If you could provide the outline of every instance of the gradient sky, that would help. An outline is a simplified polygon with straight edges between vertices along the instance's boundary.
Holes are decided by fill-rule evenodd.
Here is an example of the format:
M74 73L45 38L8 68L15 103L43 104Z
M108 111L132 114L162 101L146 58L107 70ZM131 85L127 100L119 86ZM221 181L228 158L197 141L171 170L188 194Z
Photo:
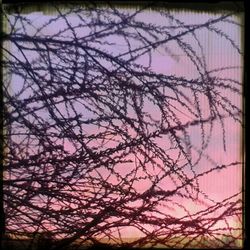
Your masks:
M211 71L222 66L227 67L237 67L213 73L215 77L232 78L238 81L242 82L242 59L232 47L230 43L219 39L217 35L208 34L207 29L203 29L197 33L201 42L204 46L204 51L208 71ZM227 133L226 142L226 151L223 150L223 144L220 124L216 122L212 138L206 152L217 164L227 164L242 160L241 147L241 130L240 126L232 121L232 119L226 119L225 124ZM151 69L156 72L169 75L184 76L190 79L198 77L197 72L185 54L173 43L169 43L158 48L152 54L152 62ZM199 180L201 190L205 192L212 199L219 202L229 196L240 191L242 187L242 170L240 166L236 165L225 170L217 171L203 177ZM187 24L200 23L217 16L206 13L184 12L175 12L175 17ZM223 30L235 40L240 43L241 35L240 27L230 25L223 22ZM154 20L155 23L165 25L159 15L154 11L146 11L137 18L146 22ZM26 16L33 21L33 26L38 27L52 17L38 13L33 13ZM199 147L201 138L197 132L198 127L192 126L189 130L193 144ZM57 23L49 26L46 30L44 35L50 35L55 33L58 29L63 29L65 25L62 20L61 24ZM206 205L196 204L185 199L182 204L187 207L190 211L196 212ZM13 75L12 82L12 86L13 93L17 93L21 86L19 77ZM198 173L210 168L209 162L204 159L195 167ZM125 42L114 37L113 42L116 44L111 52L116 53L121 50ZM165 209L174 216L181 217L187 213L182 209L161 208ZM139 234L135 229L125 228L123 232L124 237L134 237ZM176 112L183 118L183 122L192 119L189 114L183 114L181 110L181 106L176 105ZM138 189L142 192L146 190L151 184L145 181L138 184ZM138 63L147 66L148 62L148 56L138 58ZM239 105L243 100L234 96L228 96L234 103ZM94 133L97 127L85 127L85 131L89 133ZM150 113L154 113L156 118L155 107L149 105L146 110ZM206 100L201 100L202 105L201 109L205 112L208 104ZM74 150L70 141L64 145L69 151ZM166 181L161 183L162 187L171 188L171 184ZM120 169L126 174L133 166L133 164L126 166L125 170ZM163 139L157 142L163 146L168 142ZM72 16L68 18L72 24L76 17ZM239 22L239 18L235 16L231 20ZM29 59L32 60L36 55L29 54ZM30 27L29 33L33 34L34 30ZM178 31L173 29L173 34ZM81 36L85 31L81 30ZM14 53L20 53L14 49ZM105 172L100 173L105 175ZM109 180L113 182L116 180Z

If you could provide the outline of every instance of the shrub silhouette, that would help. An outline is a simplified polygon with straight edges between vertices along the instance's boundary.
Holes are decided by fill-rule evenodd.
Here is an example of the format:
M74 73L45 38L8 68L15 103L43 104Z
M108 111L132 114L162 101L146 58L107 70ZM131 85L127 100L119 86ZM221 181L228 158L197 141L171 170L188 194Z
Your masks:
M212 35L229 46L239 59L243 54L238 41L221 27L238 27L242 25L233 20L238 11L214 15L196 23L188 24L165 7L156 11L159 18L144 18L149 15L150 4L130 11L108 3L104 6L88 2L81 6L68 6L64 9L54 5L49 6L54 15L24 14L18 8L12 12L4 11L4 20L8 28L5 32L2 43L3 87L4 146L5 150L4 169L4 204L6 233L19 233L24 235L41 230L50 232L55 242L51 245L51 239L42 238L40 244L43 249L64 249L80 239L86 243L92 238L102 238L111 245L130 247L156 246L177 247L200 246L203 237L213 241L214 246L221 245L222 234L231 235L242 230L241 222L242 204L241 192L237 192L219 202L213 200L201 189L199 181L212 173L242 165L239 159L221 164L213 159L208 150L217 134L221 134L220 149L218 142L215 149L223 154L227 146L227 138L230 134L226 125L231 122L242 125L242 108L238 101L242 94L242 82L224 73L233 69L241 71L241 64L238 68L225 65L212 70L208 68L203 34ZM186 75L158 72L153 65L155 54L163 50L167 58L178 61L178 53L187 58L194 74L192 78ZM121 232L124 228L139 231L142 236L126 243ZM185 205L187 201L202 208L197 212L193 212ZM182 217L174 215L171 211L181 210L185 211ZM230 219L239 220L239 226L229 223ZM240 241L243 236L239 233L237 237ZM224 223L220 228L215 226Z

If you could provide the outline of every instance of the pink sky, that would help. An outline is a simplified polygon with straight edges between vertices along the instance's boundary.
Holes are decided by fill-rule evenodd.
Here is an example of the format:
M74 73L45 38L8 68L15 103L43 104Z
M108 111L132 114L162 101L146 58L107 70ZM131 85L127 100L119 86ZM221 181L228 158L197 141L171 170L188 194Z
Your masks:
M222 136L221 127L216 122L211 141L205 152L211 158L218 164L230 164L231 162L242 161L241 144L241 129L239 124L233 122L232 119L225 119L225 128L227 132L226 143L227 151L223 150ZM242 189L242 168L239 164L225 170L217 171L200 178L199 181L200 189L212 199L218 202L238 192ZM170 44L169 47L162 46L153 52L151 69L156 72L168 75L184 76L190 79L198 77L197 73L190 61L178 47L174 44ZM205 44L204 51L206 59L206 63L208 71L222 66L238 66L242 67L242 59L232 48L230 44L226 44L224 40L220 40L204 29L198 33L202 43ZM182 12L178 13L176 12L174 16L186 23L201 23L205 20L216 16L205 13ZM212 74L218 78L232 78L238 81L242 82L242 70L239 68L222 71ZM200 132L198 127L194 126L189 128L191 136L192 143L198 147L200 146ZM162 208L164 212L169 213L177 217L182 217L187 214L183 209L175 207L174 209L168 208ZM230 29L226 27L225 32L229 34L232 38L240 43L240 28L235 27ZM141 20L154 20L157 24L161 23L161 18L155 18L157 14L152 11L147 12L140 16ZM130 164L128 163L125 168L117 165L116 170L125 175L133 168L135 159L132 155L128 159L134 162ZM200 161L195 170L199 173L211 168L209 161L204 158ZM196 212L204 207L186 200L182 203L189 211ZM124 228L122 232L124 237L134 237L141 234L136 229L128 228ZM134 184L137 189L143 192L152 184L148 179ZM39 25L46 21L48 16L41 16L38 14L32 14L29 18L35 19L34 24ZM181 106L175 105L176 112L185 122L193 119L189 114L183 114L181 110ZM174 186L167 177L161 183L161 188L170 189ZM159 118L155 107L148 105L146 110L157 118ZM14 76L12 80L13 82L13 91L16 92L20 89L16 83L18 81L18 77ZM205 99L201 100L203 113L205 118L208 103ZM95 133L99 128L90 126L85 128L86 133ZM75 150L73 146L70 142L66 142L64 146L70 153ZM233 96L226 96L230 98L235 105L238 105L243 101ZM138 63L146 66L148 63L146 56L138 59ZM52 25L46 32L47 35L54 34L56 27ZM163 149L169 142L163 139L157 141ZM152 170L152 175L160 175L160 168ZM101 167L98 171L104 177L108 175ZM116 145L116 142L109 141L104 147L112 147L112 144ZM111 176L109 181L113 183L117 182L115 177ZM118 39L114 41L122 46L123 41ZM114 47L114 52L118 51L120 47ZM74 22L74 16L72 16L70 21ZM232 19L238 21L237 16ZM196 157L196 153L193 151L193 156ZM144 175L141 169L139 174ZM229 223L236 223L233 220ZM34 56L30 54L30 59ZM191 174L190 170L186 171ZM31 34L34 31L30 30Z

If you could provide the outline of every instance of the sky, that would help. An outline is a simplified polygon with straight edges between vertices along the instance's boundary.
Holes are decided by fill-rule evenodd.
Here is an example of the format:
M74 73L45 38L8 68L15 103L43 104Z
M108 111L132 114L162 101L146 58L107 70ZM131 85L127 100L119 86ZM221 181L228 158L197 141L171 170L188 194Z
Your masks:
M203 29L197 32L197 36L204 49L205 60L207 71L212 71L222 66L231 68L212 73L213 76L219 78L231 78L242 83L242 59L238 53L233 49L231 43L219 38L216 34L208 33L206 29ZM219 123L215 121L212 137L208 146L205 152L212 160L218 164L230 164L231 162L242 161L241 138L242 131L240 125L232 120L225 118L226 142L226 150L223 149L222 131ZM180 76L184 76L189 79L194 79L198 77L197 71L194 66L181 49L174 43L171 42L166 45L160 46L152 52L152 60L150 70L166 75ZM223 170L214 172L204 176L199 179L200 190L207 194L214 201L219 202L236 193L242 189L242 165L237 165ZM207 13L183 12L174 12L174 17L180 20L186 24L202 23L206 20L220 16ZM241 46L241 27L234 25L230 25L230 23L223 23L223 31ZM150 22L153 20L156 24L165 25L163 17L153 11L147 11L137 17L139 21L146 22ZM114 45L104 47L112 54L122 53L122 49L125 45L124 40L115 36L109 38ZM44 15L40 12L35 12L26 16L31 20L35 28L46 22L51 16ZM199 148L201 139L200 134L200 129L196 126L191 126L188 129L192 143ZM57 31L64 29L65 25L64 21L60 21L50 25L41 32L47 36L52 35ZM11 88L14 94L19 92L22 86L22 82L18 76L12 75ZM205 205L199 205L189 200L183 200L182 203L190 211L195 212L207 206ZM205 156L194 169L198 173L208 170L211 165ZM181 208L176 208L171 209L162 207L163 211L177 217L183 217L187 213ZM190 114L183 113L181 105L176 104L175 109L176 113L181 118L183 122L190 121ZM141 234L134 229L128 227L123 229L123 237L134 237ZM144 181L134 185L143 193L150 186L150 182ZM209 115L206 111L209 104L205 98L200 100L204 118ZM232 94L225 94L236 105L241 105L242 99ZM145 109L158 120L158 115L155 107L148 104ZM142 56L136 62L146 67L149 61L148 56ZM160 183L162 188L171 189L171 184L167 178ZM70 142L66 142L64 146L69 152L73 152L74 148ZM157 141L162 148L166 147L168 141L163 138ZM82 36L89 33L88 28L77 31L77 35ZM124 168L120 168L124 175L133 168L133 164ZM90 126L84 130L89 133L94 133L98 128ZM68 19L73 25L77 20L76 16L72 15ZM35 30L30 25L27 30L30 35L35 34ZM236 16L232 16L231 21L241 22L240 19ZM36 53L28 55L29 60L35 59ZM13 52L21 56L18 50L13 46ZM193 41L191 37L187 37L186 42ZM180 32L173 28L173 34ZM193 151L193 159L198 155ZM104 171L100 169L100 174L105 175ZM198 44L193 46L199 51ZM232 219L230 223L238 223ZM26 92L23 97L31 94ZM167 24L174 26L174 22ZM112 183L116 180L109 179ZM88 112L84 110L85 116ZM112 146L112 143L105 146ZM132 45L136 47L137 43ZM47 113L42 115L46 117ZM156 172L153 174L161 174Z

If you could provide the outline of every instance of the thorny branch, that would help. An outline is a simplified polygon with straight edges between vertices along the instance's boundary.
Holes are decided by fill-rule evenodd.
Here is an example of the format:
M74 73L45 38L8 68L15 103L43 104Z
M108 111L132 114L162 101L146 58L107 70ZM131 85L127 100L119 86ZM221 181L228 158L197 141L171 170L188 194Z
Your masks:
M133 10L119 9L111 5L107 8L88 5L85 8L72 7L65 10L55 7L55 14L39 22L32 16L19 13L5 14L8 31L3 37L4 105L4 136L5 140L4 181L4 201L7 233L27 235L36 232L48 232L56 240L51 249L61 249L79 239L97 242L105 238L119 246L136 247L160 245L170 247L219 247L223 246L234 247L237 241L242 239L241 222L242 206L241 193L237 193L221 201L212 200L200 187L200 178L220 170L243 165L237 160L227 164L219 164L209 156L208 149L219 123L222 136L222 153L226 148L226 138L228 134L225 127L225 119L241 123L243 114L239 104L233 102L230 96L241 97L241 82L237 79L222 77L220 73L232 68L225 65L212 70L208 69L203 45L199 35L200 31L212 33L229 45L241 55L240 45L221 29L220 24L239 25L232 19L233 13L223 15L192 25L181 21L171 12L159 9L158 13L164 21L160 23L145 21L142 17L146 9ZM171 46L185 55L194 67L194 78L158 72L151 66L155 53L164 47L171 52ZM127 227L140 231L143 236L127 243L122 235L122 230ZM194 204L204 204L198 212L191 212L183 201L189 201ZM196 136L201 142L197 145L191 135L191 128L195 128ZM183 209L183 216L172 215L171 211ZM239 222L236 226L229 221L238 218ZM207 166L202 168L205 159Z

